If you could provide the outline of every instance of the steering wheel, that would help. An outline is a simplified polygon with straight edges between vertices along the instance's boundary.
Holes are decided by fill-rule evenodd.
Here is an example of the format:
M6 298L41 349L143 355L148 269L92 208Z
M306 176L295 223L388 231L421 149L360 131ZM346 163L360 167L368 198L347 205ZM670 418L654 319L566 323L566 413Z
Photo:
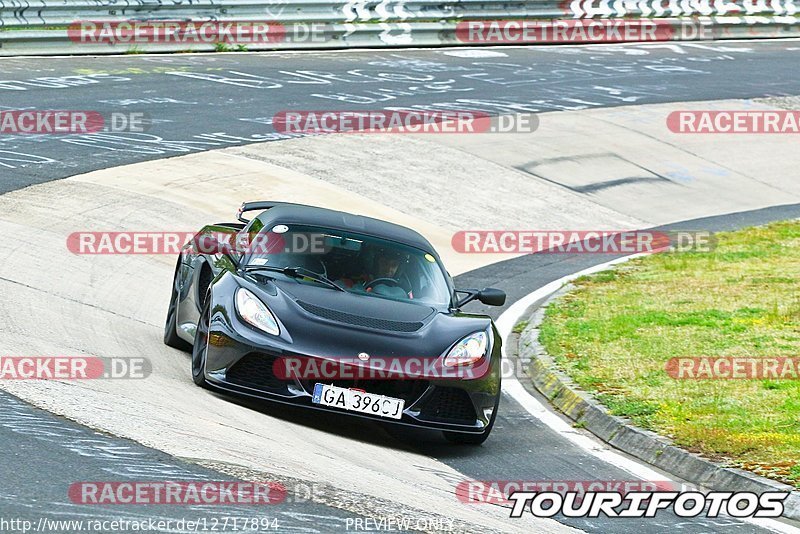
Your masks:
M309 267L307 267L308 269L313 271L326 277L328 276L327 268L323 260L319 258L313 258L319 265L322 269L321 270L313 269Z
M376 285L381 284L389 285L391 287L402 287L399 281L395 279L386 277L388 278L378 278L371 281L364 285L364 291L371 289Z

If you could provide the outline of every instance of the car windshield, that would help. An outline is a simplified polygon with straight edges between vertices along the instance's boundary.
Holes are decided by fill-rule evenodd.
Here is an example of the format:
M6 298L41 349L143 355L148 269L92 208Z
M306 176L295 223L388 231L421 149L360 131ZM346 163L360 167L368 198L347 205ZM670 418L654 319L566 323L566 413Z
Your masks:
M245 258L247 268L268 267L277 269L289 267L307 269L327 278L346 291L361 295L429 305L440 307L450 305L450 293L442 268L433 255L423 250L391 241L339 230L299 225L278 225L264 228L250 239L248 252ZM306 283L320 283L309 278Z

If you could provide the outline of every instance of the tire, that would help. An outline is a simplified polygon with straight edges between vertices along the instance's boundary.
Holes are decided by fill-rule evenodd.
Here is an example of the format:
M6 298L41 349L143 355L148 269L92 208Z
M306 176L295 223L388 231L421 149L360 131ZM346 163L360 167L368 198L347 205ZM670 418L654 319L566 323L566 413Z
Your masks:
M197 284L199 300L199 305L201 309L205 307L209 294L208 290L212 282L213 276L211 269L206 262L202 262L199 278Z
M205 378L206 359L209 341L209 335L208 335L210 316L210 309L207 302L199 319L192 348L191 368L193 381L197 386L209 389L209 386Z
M500 392L498 395L492 415L487 427L481 434L475 434L447 431L443 431L444 438L451 443L463 445L471 445L475 446L483 444L488 438L493 428L497 415L499 406Z
M192 351L192 345L177 335L177 309L179 294L176 288L177 278L178 271L180 267L180 261L174 275L172 284L171 293L167 316L165 323L163 341L165 345L187 352Z

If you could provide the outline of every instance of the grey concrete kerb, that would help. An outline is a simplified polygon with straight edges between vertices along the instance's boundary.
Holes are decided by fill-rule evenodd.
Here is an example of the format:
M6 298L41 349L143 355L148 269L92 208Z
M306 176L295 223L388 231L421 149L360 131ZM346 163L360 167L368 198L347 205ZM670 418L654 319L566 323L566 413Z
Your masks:
M634 426L628 419L613 415L590 395L582 390L564 373L558 369L553 359L539 342L539 329L547 307L551 302L569 292L575 286L567 285L554 293L529 316L527 326L521 333L518 346L519 356L533 385L548 399L550 403L581 427L586 429L604 441L634 457L686 481L712 490L729 491L750 491L758 494L768 491L790 492L790 496L786 499L784 517L800 521L800 492L790 486L738 469L725 467L675 446L669 439L652 432Z

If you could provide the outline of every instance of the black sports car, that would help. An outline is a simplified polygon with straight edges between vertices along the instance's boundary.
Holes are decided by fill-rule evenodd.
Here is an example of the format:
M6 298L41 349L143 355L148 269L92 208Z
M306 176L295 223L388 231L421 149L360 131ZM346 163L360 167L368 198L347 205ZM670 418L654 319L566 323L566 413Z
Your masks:
M436 251L426 239L413 230L384 221L316 207L288 203L256 202L242 204L237 222L205 226L184 248L177 263L163 340L168 346L192 351L192 372L195 383L211 389L401 424L442 430L450 442L480 444L488 437L496 417L501 387L501 340L489 316L463 313L459 308L476 299L488 305L504 305L506 294L496 289L456 290ZM244 212L262 211L257 217L247 221Z

